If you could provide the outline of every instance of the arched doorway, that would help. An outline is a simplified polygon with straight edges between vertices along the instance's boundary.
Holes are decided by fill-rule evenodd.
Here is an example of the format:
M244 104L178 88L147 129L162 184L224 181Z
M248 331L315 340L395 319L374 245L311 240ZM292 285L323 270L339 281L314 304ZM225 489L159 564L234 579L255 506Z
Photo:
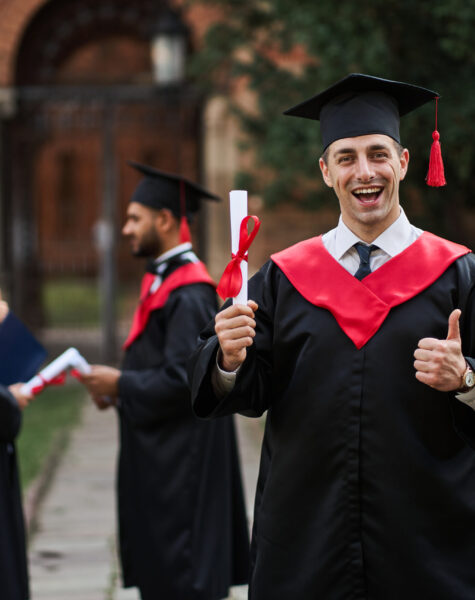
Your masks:
M132 4L124 0L53 0L40 9L27 28L20 46L16 67L16 86L18 110L7 131L9 166L7 222L14 224L5 233L13 304L16 311L31 326L52 330L51 303L63 301L61 324L76 330L81 319L89 324L98 275L101 283L103 333L101 358L111 360L115 354L115 306L127 284L140 278L141 265L129 257L129 250L118 234L128 200L139 176L125 164L129 158L196 179L200 178L200 141L201 99L189 84L157 85L153 81L150 53L150 25L160 19L169 7L153 0L138 0ZM88 308L85 318L75 305ZM68 297L72 309L69 313L74 322L68 323Z

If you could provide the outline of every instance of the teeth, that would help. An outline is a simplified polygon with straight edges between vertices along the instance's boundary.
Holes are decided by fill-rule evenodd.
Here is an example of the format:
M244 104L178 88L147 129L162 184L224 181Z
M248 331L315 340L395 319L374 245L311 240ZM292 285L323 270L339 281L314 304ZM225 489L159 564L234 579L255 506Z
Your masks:
M377 193L382 189L380 188L365 188L361 189L358 189L353 192L356 194L372 194Z

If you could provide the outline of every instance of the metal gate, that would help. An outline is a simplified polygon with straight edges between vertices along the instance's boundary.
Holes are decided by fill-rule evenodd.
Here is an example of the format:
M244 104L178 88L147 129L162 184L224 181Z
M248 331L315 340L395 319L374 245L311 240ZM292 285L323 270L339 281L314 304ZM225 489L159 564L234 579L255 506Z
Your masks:
M15 311L33 328L42 330L45 341L51 346L76 345L95 360L113 361L130 319L142 271L140 262L130 257L129 248L119 235L128 200L139 177L125 162L130 159L199 179L200 171L200 154L199 149L201 102L199 96L190 89L135 86L62 86L25 87L18 89L18 111L7 132L7 168L5 213L8 286Z

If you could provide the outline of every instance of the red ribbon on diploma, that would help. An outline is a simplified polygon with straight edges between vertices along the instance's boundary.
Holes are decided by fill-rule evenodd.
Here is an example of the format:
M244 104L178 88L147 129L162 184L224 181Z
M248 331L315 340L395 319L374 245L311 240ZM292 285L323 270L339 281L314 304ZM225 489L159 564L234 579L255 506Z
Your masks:
M31 392L34 397L41 392L46 387L52 385L64 385L66 378L66 373L64 372L50 380L46 380L39 372L38 376L41 380L41 384L38 385L32 388Z
M232 254L232 258L226 267L220 280L217 288L217 292L222 299L230 298L237 296L242 286L242 276L240 264L243 260L247 261L248 257L247 252L255 238L260 227L261 223L258 217L252 215L246 217L241 221L238 251ZM247 230L247 224L251 219L254 223L254 227L249 234Z

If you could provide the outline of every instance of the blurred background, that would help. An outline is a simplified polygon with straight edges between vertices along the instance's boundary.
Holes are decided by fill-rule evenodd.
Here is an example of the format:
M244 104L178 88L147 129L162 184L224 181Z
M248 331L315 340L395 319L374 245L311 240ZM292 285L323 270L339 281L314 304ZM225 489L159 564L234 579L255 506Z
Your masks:
M144 265L132 257L120 234L128 201L140 176L125 163L130 159L191 178L223 197L222 205L205 206L192 231L195 248L217 281L229 257L228 193L232 188L249 190L249 212L262 218L262 227L250 254L250 273L259 268L273 252L336 226L338 215L336 197L323 185L317 164L321 152L318 122L282 117L282 112L354 71L422 85L440 93L438 120L448 186L430 189L424 183L435 122L435 106L426 105L401 121L401 138L412 154L409 174L401 189L401 203L415 225L472 247L475 237L475 55L472 47L475 28L475 0L360 0L356 3L321 0L0 0L0 286L11 307L45 344L51 357L75 345L89 361L117 362L136 303ZM30 533L36 507L67 444L69 430L80 418L84 392L76 384L49 390L26 413L19 447ZM252 458L257 466L258 442Z

